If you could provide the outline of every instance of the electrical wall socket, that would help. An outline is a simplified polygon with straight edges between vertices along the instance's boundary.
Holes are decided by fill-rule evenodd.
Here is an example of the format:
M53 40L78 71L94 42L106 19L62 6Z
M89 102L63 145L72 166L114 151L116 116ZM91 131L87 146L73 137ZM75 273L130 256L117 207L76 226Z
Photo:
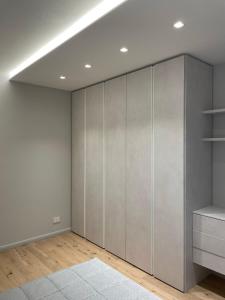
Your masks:
M61 222L61 217L59 216L55 216L57 217L53 217L53 224L57 224Z

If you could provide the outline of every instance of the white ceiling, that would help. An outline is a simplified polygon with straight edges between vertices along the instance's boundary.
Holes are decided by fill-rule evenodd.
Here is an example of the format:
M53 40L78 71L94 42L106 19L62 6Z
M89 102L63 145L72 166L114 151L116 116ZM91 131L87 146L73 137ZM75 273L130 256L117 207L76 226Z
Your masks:
M225 0L129 0L121 6L28 68L17 75L14 79L23 82L70 90L76 89L161 60L182 53L189 53L202 59L212 64L225 63ZM51 37L65 29L77 16L83 12L98 1L84 1L36 0L4 1L0 0L8 9L12 23L8 20L9 16L5 12L5 17L0 6L1 15L3 14L3 21L0 15L0 26L3 22L4 28L0 27L0 37L5 46L0 51L0 65L2 58L2 50L6 61L3 65L5 69L14 68L37 49ZM29 3L28 7L22 7L13 8L13 12L9 10L8 3L15 3L19 2L23 4ZM186 24L181 30L175 30L172 25L179 18ZM129 50L128 54L121 54L119 50L121 46L127 46ZM93 65L92 69L84 69L85 62ZM61 74L67 75L66 81L58 79ZM8 37L5 37L8 30Z
M77 19L81 17L88 10L92 8L101 1L99 0L0 0L0 70L1 74L7 73L32 54L57 35L73 23Z

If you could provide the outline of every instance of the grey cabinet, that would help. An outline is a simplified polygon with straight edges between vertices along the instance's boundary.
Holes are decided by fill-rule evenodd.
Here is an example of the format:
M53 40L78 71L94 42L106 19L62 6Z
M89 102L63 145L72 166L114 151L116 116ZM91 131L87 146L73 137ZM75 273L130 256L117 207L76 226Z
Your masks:
M193 210L206 206L211 202L211 147L201 141L205 131L209 131L211 127L210 119L206 120L201 112L207 107L212 107L212 67L189 56L185 55L154 65L154 174L154 259L153 274L158 278L182 291L187 290L195 284L204 274L203 270L193 264L192 239L192 214Z
M151 216L152 196L151 173L152 131L152 75L151 68L147 68L127 75L113 79L105 83L104 105L105 167L105 245L106 249L123 258L147 272L151 273L151 260L152 256L151 245Z
M125 142L126 133L126 75L106 82L105 84L104 103L104 123L105 165L105 247L106 249L124 259L125 259L125 229L126 223L125 212L126 208L125 189L125 152L126 140Z
M185 179L185 223L184 227L185 243L185 290L187 290L205 277L208 273L202 268L193 263L193 250L192 246L193 236L193 220L192 215L194 211L211 204L212 198L212 146L202 141L202 137L212 136L212 119L203 115L201 112L213 106L212 99L213 67L208 64L186 55L185 58L185 132L184 136L185 148L185 159L184 163Z
M152 144L152 68L147 68L130 74L127 77L127 112L126 141L126 260L151 274L152 243L151 242L152 219L151 215L152 205L152 181L151 166Z
M211 200L211 145L202 142L202 137L209 134L212 127L211 119L202 115L202 111L212 106L212 67L186 54L155 65L87 88L81 91L73 93L73 103L72 162L73 166L72 189L72 227L75 232L153 275L180 290L184 291L191 287L205 275L201 267L193 264L192 225L192 212L210 204Z
M85 150L85 91L83 90L72 93L72 230L81 236L85 236L84 214L85 212Z
M184 279L184 57L182 56L174 60L170 60L159 64L154 67L154 164L154 275L158 278L182 290L183 290Z
M85 205L86 238L100 246L103 246L103 90L103 84L99 84L94 86L86 88L86 154L85 173L86 177L85 182L85 196L86 200Z

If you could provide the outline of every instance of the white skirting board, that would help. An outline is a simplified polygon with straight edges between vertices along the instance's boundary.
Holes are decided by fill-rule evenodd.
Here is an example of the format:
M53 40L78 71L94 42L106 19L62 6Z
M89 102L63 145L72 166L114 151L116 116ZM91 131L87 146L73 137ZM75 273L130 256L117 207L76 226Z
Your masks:
M71 231L71 227L63 229L56 231L55 231L45 234L29 238L24 240L11 243L3 245L0 245L0 251L1 251L18 246L19 246L32 242L39 240L45 239L65 232Z

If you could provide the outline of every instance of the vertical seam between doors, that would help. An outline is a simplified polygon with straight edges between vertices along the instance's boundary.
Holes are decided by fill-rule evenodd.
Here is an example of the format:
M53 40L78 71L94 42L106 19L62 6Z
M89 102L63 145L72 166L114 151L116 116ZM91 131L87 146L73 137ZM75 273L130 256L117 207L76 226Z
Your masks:
M72 204L73 198L73 194L72 190L73 184L73 167L72 169L73 163L73 134L72 130L73 126L73 94L74 93L70 92L70 119L71 117L70 124L70 131L71 129L70 136L70 171L70 206L70 216L71 218L70 225L72 229L73 212L73 208Z
M84 236L86 239L86 89L84 89Z
M154 67L152 67L151 70L151 84L152 88L151 95L151 110L152 108L151 116L152 120L151 125L152 125L151 132L152 137L151 146L152 153L151 156L151 181L152 185L151 202L151 253L151 273L154 274L154 212L155 196L154 192L155 184L154 180L155 168L155 161L154 163L155 154L154 156L155 150L155 145L154 147L155 138L154 133L155 135L154 126Z
M102 119L103 133L102 151L103 151L102 154L103 155L102 160L102 177L103 181L102 192L103 213L103 248L105 248L105 212L106 214L105 207L105 85L103 81L103 93L102 106L103 104L102 113Z
M211 143L211 204L213 203L214 195L214 189L215 191L214 184L215 180L214 179L214 155L216 144L217 143ZM214 102L214 92L215 70L213 66L211 72L211 79L212 83L211 90L211 106L213 110L215 107ZM214 136L215 128L215 118L212 114L211 127L211 136Z
M187 109L187 84L186 80L187 74L187 61L188 57L184 56L184 69L183 73L184 79L184 97L183 118L183 127L184 125L183 132L183 137L184 135L183 144L183 188L184 186L183 194L183 243L184 247L183 256L183 289L185 292L186 288L186 284L187 276L186 271L187 273L186 257L187 249L185 248L189 245L187 245L187 237L186 233L187 223L187 202L186 204L187 198L187 184L186 177L187 153L186 149L187 137L187 119L186 115Z
M125 246L125 261L127 258L127 101L127 87L128 79L127 81L127 76L126 74L124 79L125 83L125 170L124 174L125 178L124 177L125 187Z

